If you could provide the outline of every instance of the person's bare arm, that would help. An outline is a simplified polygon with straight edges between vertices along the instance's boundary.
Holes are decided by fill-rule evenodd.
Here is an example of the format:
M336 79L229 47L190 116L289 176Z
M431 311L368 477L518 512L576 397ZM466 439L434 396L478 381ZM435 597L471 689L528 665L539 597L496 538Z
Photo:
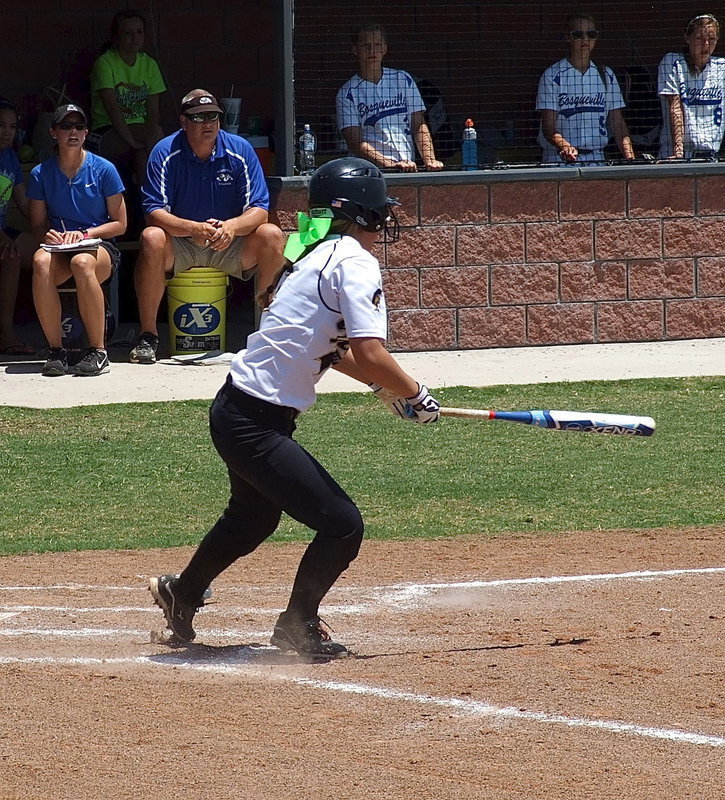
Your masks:
M409 161L397 161L391 158L385 156L378 151L370 144L362 139L362 129L358 126L351 126L342 130L348 149L352 153L371 162L382 169L386 168L391 169L396 168L405 171L416 171L416 167L415 162Z
M12 194L14 202L21 213L27 218L29 218L29 202L27 197L24 183L18 183L13 188Z
M621 109L613 109L609 114L609 122L616 142L623 157L628 160L635 159L634 150L628 128Z
M155 209L146 215L147 226L157 226L164 230L169 236L181 238L189 238L198 245L203 247L208 245L209 240L213 237L218 229L209 221L199 222L179 217L163 209Z
M225 220L210 219L206 221L215 226L215 232L209 240L209 247L214 250L223 250L227 248L236 236L246 236L254 232L259 226L268 221L268 212L264 209L257 207L250 207L239 216Z
M350 349L342 360L335 366L340 371L355 379L368 384L372 391L394 415L413 422L424 424L436 422L440 415L440 404L430 393L427 387L419 383L404 371L385 347L382 340L375 338L351 338Z
M106 204L110 220L107 222L95 227L89 228L87 234L90 238L95 237L106 239L110 239L124 234L127 226L127 213L124 196L121 192L106 198Z
M669 113L672 136L673 152L667 157L674 158L684 158L684 117L680 95L664 95L669 105Z
M555 147L563 159L571 162L576 161L578 154L578 149L564 138L565 137L557 130L558 115L557 111L549 109L543 109L541 113L542 132L545 139L554 147Z
M402 369L394 358L387 350L381 340L376 338L351 338L350 343L350 349L342 360L335 365L335 369L352 378L366 384L376 383L394 393L403 397L413 397L419 390L419 384Z
M424 167L428 170L435 171L443 169L443 163L436 159L430 130L425 120L423 111L415 112L411 115L411 128L413 137L424 164Z
M30 199L29 204L30 222L32 235L38 243L46 241L46 234L48 230L47 205L44 200ZM61 243L63 238L53 235L50 240L54 243Z

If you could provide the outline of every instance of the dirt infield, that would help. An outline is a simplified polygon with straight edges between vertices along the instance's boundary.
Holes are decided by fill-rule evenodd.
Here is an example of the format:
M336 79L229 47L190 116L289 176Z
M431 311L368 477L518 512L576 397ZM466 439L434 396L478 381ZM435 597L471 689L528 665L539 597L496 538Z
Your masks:
M723 530L576 533L544 539L470 537L422 543L365 542L361 555L328 598L323 615L357 657L310 665L266 645L274 619L284 602L302 546L268 545L232 568L214 583L214 597L197 618L198 643L175 649L151 641L164 623L144 587L149 576L182 568L190 551L90 552L0 559L0 799L5 800L120 800L142 798L301 800L331 796L345 800L613 799L716 800L725 784L725 696L722 642L725 631Z

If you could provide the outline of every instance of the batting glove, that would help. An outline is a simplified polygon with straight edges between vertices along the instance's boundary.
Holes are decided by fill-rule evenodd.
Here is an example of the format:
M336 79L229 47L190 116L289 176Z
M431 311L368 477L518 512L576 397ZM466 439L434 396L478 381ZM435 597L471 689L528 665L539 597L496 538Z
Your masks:
M415 413L406 399L375 383L370 383L368 386L383 404L395 415L401 418L414 421L415 419Z
M419 392L414 396L406 399L415 414L415 422L422 424L432 423L438 421L440 414L440 404L430 393L426 386L419 384Z

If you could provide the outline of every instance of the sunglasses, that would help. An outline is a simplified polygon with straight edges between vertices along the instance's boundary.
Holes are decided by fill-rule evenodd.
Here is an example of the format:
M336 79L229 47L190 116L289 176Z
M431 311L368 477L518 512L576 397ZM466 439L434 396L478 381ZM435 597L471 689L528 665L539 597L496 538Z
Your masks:
M220 117L220 113L216 111L210 111L206 112L190 114L185 114L186 118L195 123L202 123L206 121L217 121Z
M595 29L591 29L587 30L574 30L570 31L570 34L573 39L577 40L585 38L585 36L589 39L594 40L598 38L598 34L599 32Z
M87 129L87 123L83 122L60 122L57 127L65 131L69 131L73 129L80 131Z

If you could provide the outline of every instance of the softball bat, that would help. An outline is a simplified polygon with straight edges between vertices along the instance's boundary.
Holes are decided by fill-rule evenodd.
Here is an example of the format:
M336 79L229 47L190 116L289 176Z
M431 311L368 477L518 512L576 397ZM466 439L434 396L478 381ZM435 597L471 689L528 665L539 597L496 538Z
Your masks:
M448 417L483 420L503 420L555 430L560 430L634 436L650 436L654 433L656 425L652 417L576 411L547 410L506 411L441 407L440 412L442 416Z

